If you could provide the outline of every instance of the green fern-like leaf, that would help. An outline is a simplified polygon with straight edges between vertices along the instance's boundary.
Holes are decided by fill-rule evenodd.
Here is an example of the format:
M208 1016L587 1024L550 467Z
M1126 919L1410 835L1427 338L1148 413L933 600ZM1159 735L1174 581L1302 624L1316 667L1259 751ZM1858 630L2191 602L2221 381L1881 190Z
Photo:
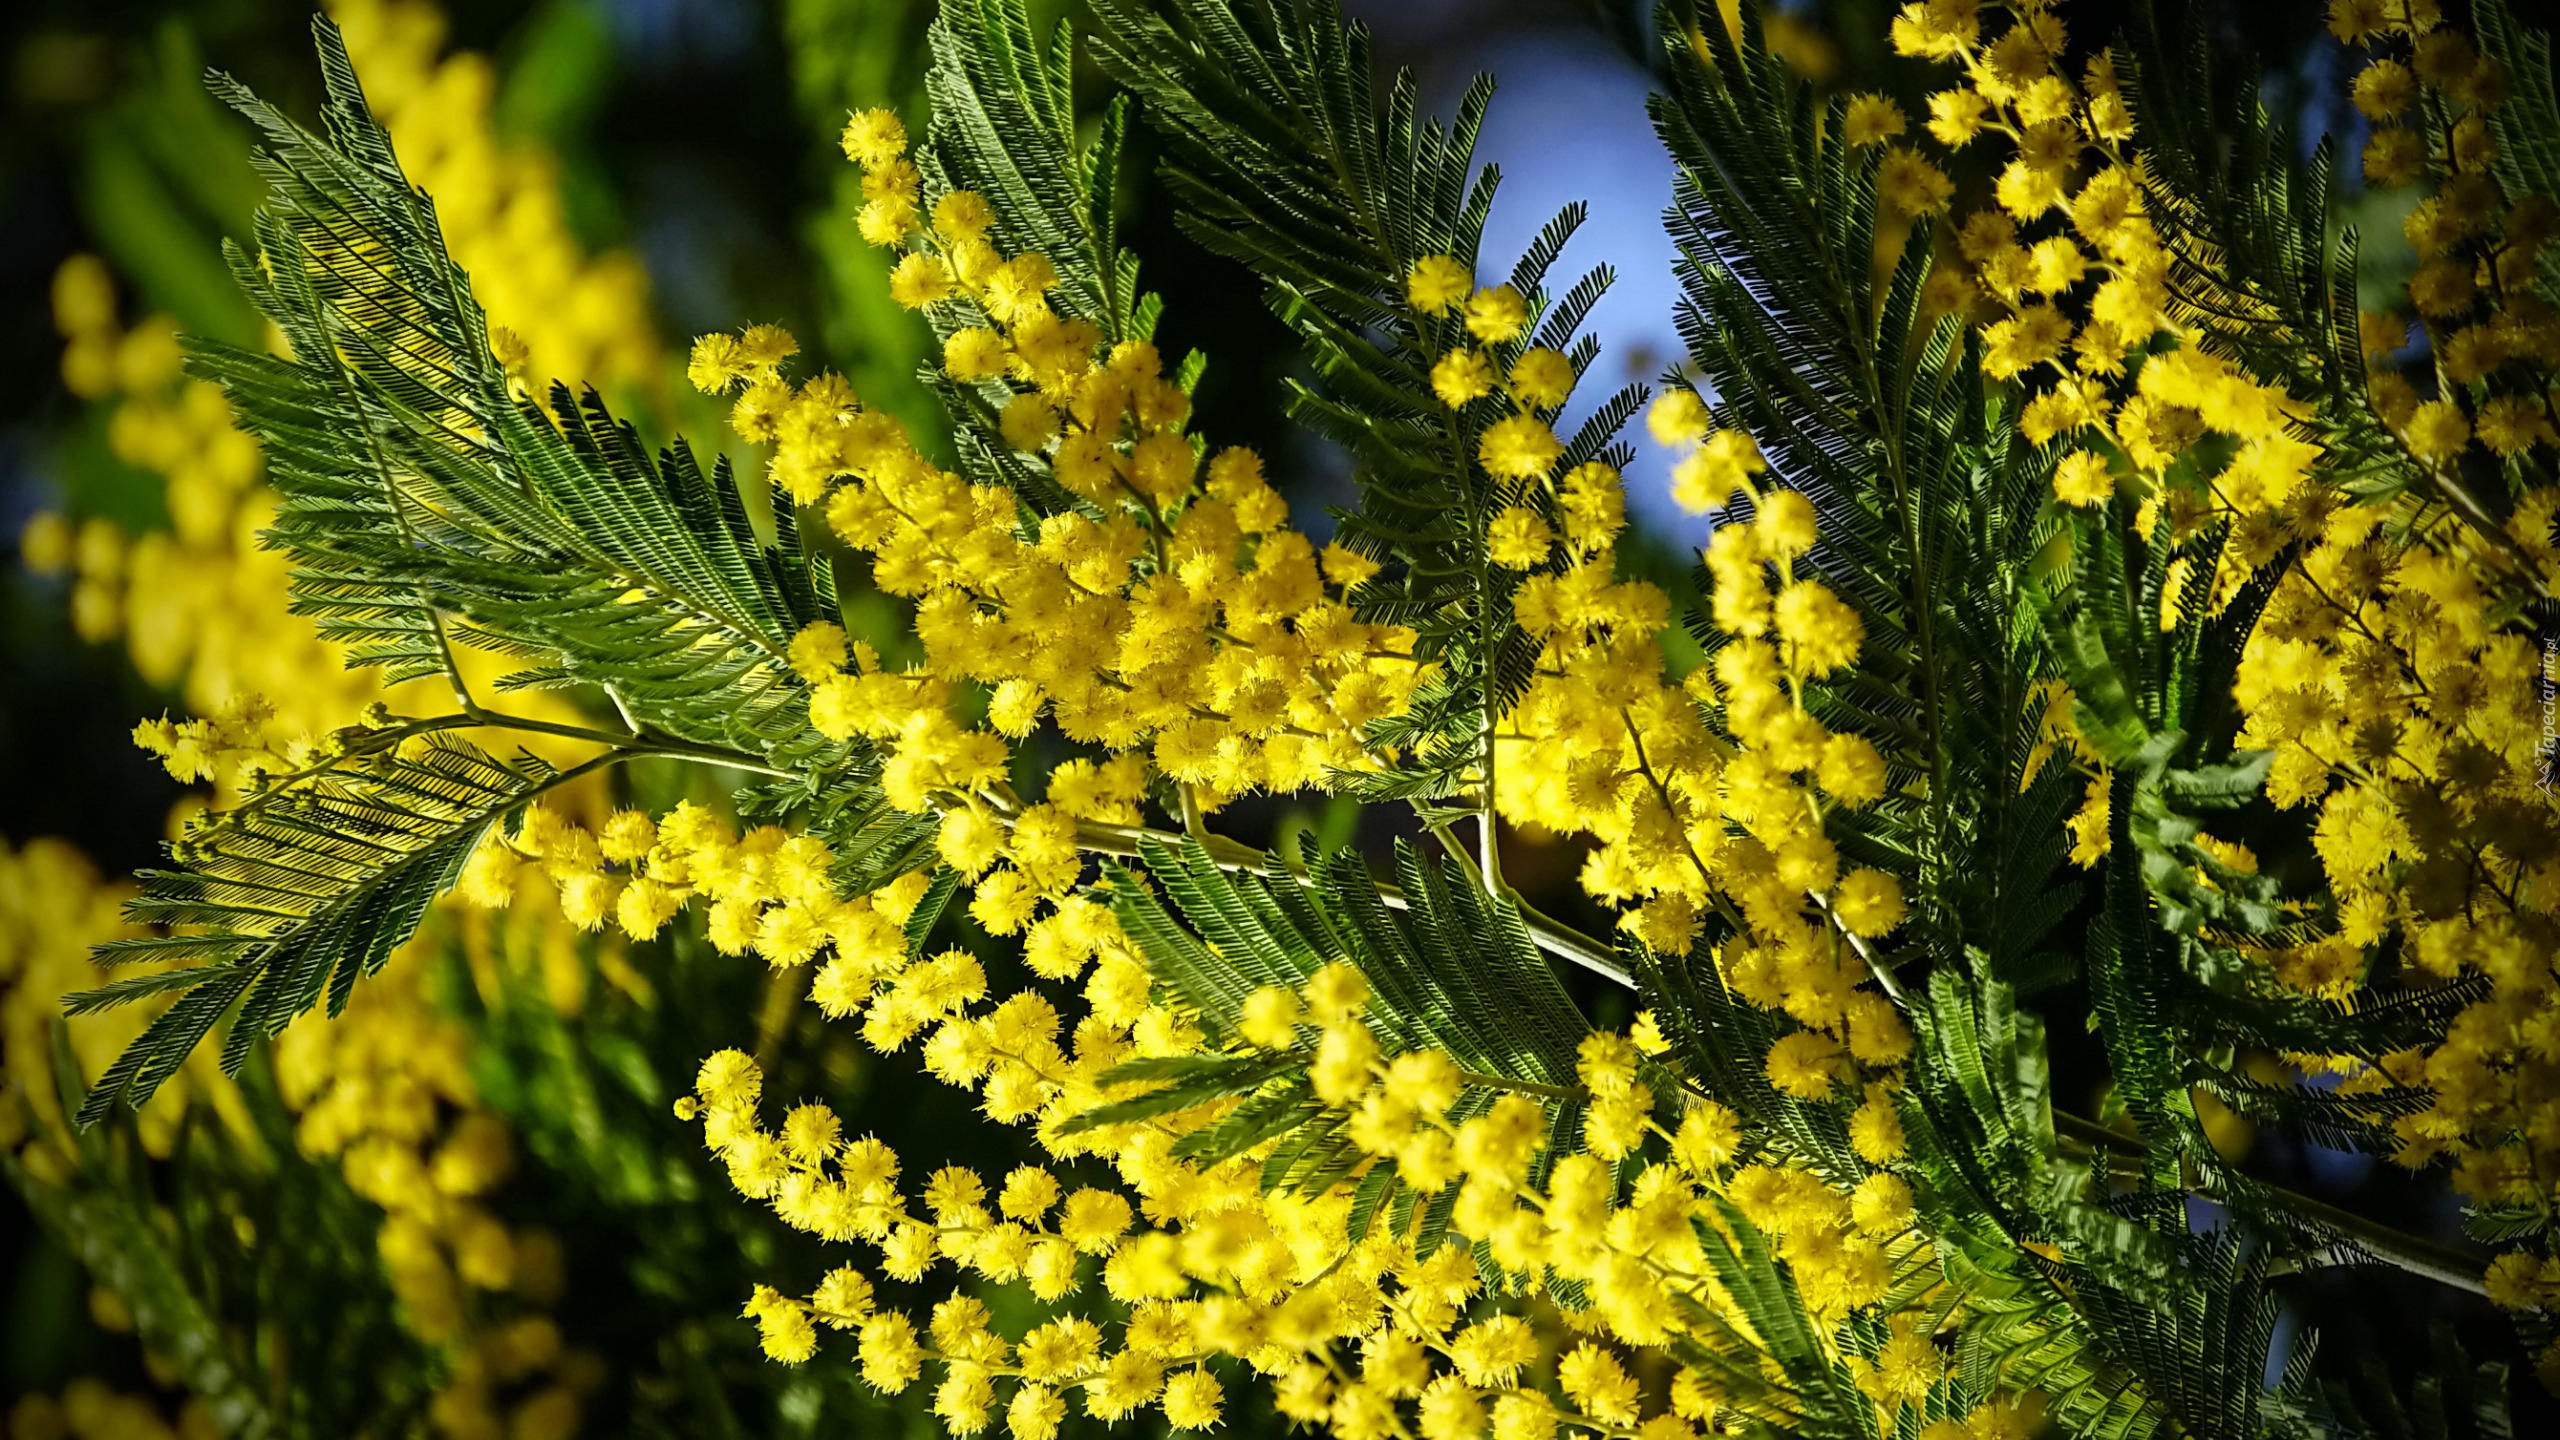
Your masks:
M1440 865L1408 846L1398 852L1399 892L1379 887L1356 852L1337 851L1320 859L1302 880L1224 871L1197 841L1177 849L1149 841L1140 857L1166 896L1161 900L1125 874L1115 882L1115 911L1152 975L1181 999L1219 1050L1201 1056L1130 1062L1105 1077L1116 1083L1148 1083L1153 1089L1080 1117L1075 1129L1151 1117L1227 1098L1243 1100L1225 1119L1186 1137L1175 1153L1209 1163L1277 1141L1262 1170L1265 1185L1316 1191L1350 1177L1366 1158L1341 1131L1341 1116L1315 1103L1307 1075L1316 1042L1310 1029L1293 1050L1263 1053L1244 1045L1237 1029L1245 1000L1263 985L1297 989L1322 965L1344 960L1358 968L1371 988L1366 1016L1388 1053L1431 1047L1449 1053L1468 1082L1454 1118L1477 1114L1503 1089L1531 1094L1547 1110L1551 1143L1569 1141L1580 1115L1575 1051L1588 1029L1509 902L1486 897L1467 868ZM1400 1227L1421 1198L1392 1183L1389 1167L1372 1167L1360 1194L1360 1218L1387 1206ZM1443 1192L1425 1229L1435 1241L1455 1192Z
M452 644L476 643L528 661L532 682L597 685L636 729L763 758L833 765L805 723L806 687L784 661L791 636L833 609L832 579L803 563L786 513L774 548L760 543L725 463L706 476L681 444L656 457L590 393L582 401L556 390L551 415L512 394L466 276L445 253L431 200L409 184L358 87L334 25L314 21L328 92L325 136L307 132L224 76L210 83L264 133L258 164L273 193L256 224L258 254L232 253L240 285L289 342L290 355L274 357L198 339L189 348L197 372L224 384L244 425L261 439L281 506L267 541L295 559L294 606L396 680L447 671Z
M1405 72L1387 82L1383 111L1372 99L1368 35L1327 6L1255 0L1112 0L1096 7L1095 51L1105 68L1135 95L1169 151L1164 173L1184 232L1254 272L1272 309L1299 334L1314 383L1292 385L1291 414L1351 452L1361 505L1339 519L1338 540L1389 565L1357 595L1364 618L1414 627L1417 656L1445 667L1403 718L1372 737L1410 752L1407 761L1375 776L1344 777L1352 793L1369 800L1427 800L1458 793L1483 766L1488 716L1516 698L1528 680L1536 649L1510 619L1519 575L1490 564L1485 536L1494 514L1509 504L1554 509L1541 485L1499 482L1477 462L1479 438L1509 407L1492 396L1453 411L1432 392L1429 367L1452 348L1471 343L1457 316L1420 316L1404 300L1406 276L1421 257L1448 253L1473 270L1499 174L1490 166L1471 175L1473 145L1493 89L1479 78L1446 125L1420 116L1415 77ZM1562 350L1583 373L1598 350L1578 329L1611 280L1604 268L1556 298L1544 291L1548 273L1587 212L1578 204L1557 215L1506 278L1531 303L1532 323L1518 339L1488 349L1498 369L1531 344ZM1641 401L1642 387L1628 387L1567 436L1557 470L1589 460L1628 461L1612 438Z
M175 848L189 869L143 872L146 889L126 912L135 920L179 929L167 936L108 942L96 952L103 963L183 962L180 968L137 976L67 997L73 1016L159 994L179 994L92 1086L78 1114L82 1124L96 1123L120 1104L141 1105L224 1018L236 1012L221 1056L226 1070L237 1071L255 1037L273 1034L326 999L331 1015L342 1011L357 980L378 970L416 928L428 904L451 886L491 823L565 777L535 759L503 762L450 735L414 740L406 750L350 762L251 801Z

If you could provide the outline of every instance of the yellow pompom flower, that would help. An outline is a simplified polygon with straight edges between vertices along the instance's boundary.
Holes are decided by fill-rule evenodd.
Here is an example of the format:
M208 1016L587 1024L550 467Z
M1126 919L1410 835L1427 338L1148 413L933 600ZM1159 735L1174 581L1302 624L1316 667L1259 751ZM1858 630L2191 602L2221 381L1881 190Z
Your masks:
M1321 557L1322 572L1328 581L1348 592L1379 572L1379 562L1336 541L1328 544Z
M1753 539L1763 554L1775 561L1784 561L1809 551L1818 537L1817 514L1809 497L1795 490L1775 490L1761 496L1752 524Z
M2448 398L2422 403L2416 408L2404 426L2404 437L2411 451L2420 459L2431 464L2445 464L2457 457L2467 445L2471 437L2470 427L2458 403Z
M1849 1131L1852 1149L1869 1164L1882 1165L1893 1163L1906 1153L1907 1142L1890 1092L1871 1085L1866 1101L1850 1116Z
M1707 1175L1730 1162L1740 1149L1742 1138L1740 1118L1725 1105L1712 1101L1693 1101L1671 1141L1674 1160L1693 1174Z
M1495 564L1512 570L1529 570L1543 563L1553 548L1553 535L1547 523L1535 511L1519 506L1507 507L1493 518L1488 533L1488 553Z
M1106 1253L1115 1248L1132 1223L1132 1210L1127 1200L1116 1193L1088 1187L1077 1190L1068 1196L1057 1222L1058 1234L1081 1251L1088 1253Z
M1528 312L1526 302L1512 286L1504 284L1479 290L1466 301L1464 308L1465 323L1469 333L1481 342L1488 344L1506 343L1516 338L1527 324Z
M946 300L955 292L948 264L938 256L917 252L902 257L890 275L889 290L894 302L907 309L922 309Z
M2452 95L2461 94L2478 63L2478 57L2468 38L2457 30L2445 27L2428 34L2417 43L2413 59L2417 75L2428 87Z
M977 884L969 915L991 934L1011 935L1020 933L1036 910L1040 897L1037 887L1018 869L1004 868L985 877Z
M1445 1111L1458 1098L1460 1082L1455 1065L1446 1054L1433 1050L1418 1050L1399 1055L1388 1065L1383 1084L1383 1095L1393 1103L1429 1114Z
M841 148L849 160L867 168L885 167L902 158L907 148L907 136L903 124L895 114L883 108L872 108L851 115L840 137Z
M1879 202L1886 211L1911 219L1944 211L1952 195L1953 185L1945 174L1916 152L1899 145L1887 150L1876 173L1875 184Z
M1213 1428L1219 1424L1222 1412L1223 1391L1218 1381L1204 1369L1190 1369L1177 1374L1166 1381L1160 1405L1168 1423L1178 1430L1201 1430Z
M795 336L781 326L770 324L759 324L748 328L737 339L737 358L748 374L758 376L771 374L786 360L800 353Z
M656 824L645 811L626 809L615 813L598 832L599 853L606 860L625 865L643 859L655 847L657 835Z
M1766 466L1755 443L1745 431L1723 429L1710 436L1701 448L1682 459L1674 468L1671 487L1672 499L1691 514L1702 514L1725 505L1750 476L1765 472Z
M1488 474L1507 479L1533 479L1545 475L1563 453L1563 446L1545 423L1530 415L1517 414L1488 426L1479 439L1478 457Z
M1560 1359L1557 1372L1559 1387L1576 1402L1582 1412L1610 1425L1631 1426L1637 1417L1638 1385L1611 1353L1586 1341Z
M2114 494L2115 484L2109 465L2104 456L2091 451L2079 450L2066 455L2056 468L2052 482L2055 495L2064 505L2091 506L2105 503Z
M911 1319L894 1311L881 1311L861 1326L858 1347L865 1382L884 1392L894 1394L904 1392L920 1374L923 1355Z
M1855 810L1883 797L1887 778L1885 760L1872 744L1861 736L1846 733L1833 735L1825 742L1815 773L1816 782L1827 796Z
M1458 408L1490 393L1496 383L1491 361L1482 352L1459 347L1450 351L1434 364L1430 376L1434 394L1447 406Z
M815 1328L802 1304L780 1295L770 1287L758 1285L743 1314L758 1321L762 1347L767 1358L788 1364L803 1363L815 1355L817 1338Z
M2414 182L2422 174L2426 150L2424 138L2414 129L2394 127L2375 129L2362 151L2363 175L2368 184L2389 188L2404 186Z
M1535 409L1552 409L1563 404L1573 389L1576 379L1571 361L1562 353L1547 347L1534 347L1523 352L1511 369L1508 386L1514 399L1523 406Z
M1007 443L1019 452L1036 453L1043 452L1059 433L1060 417L1055 406L1045 397L1035 393L1025 393L1013 397L999 414L999 429Z
M2418 90L2416 78L2406 65L2388 58L2375 60L2358 73L2352 87L2353 100L2358 110L2368 119L2379 122L2396 118L2415 102Z
M1866 1177L1851 1195L1851 1213L1858 1228L1880 1239L1891 1239L1909 1229L1915 1217L1914 1195L1907 1182L1887 1172Z
M972 878L984 874L1003 855L1004 835L1001 825L987 812L974 806L964 806L952 810L944 816L937 835L937 850L943 860L964 875Z
M2071 323L2056 307L2035 304L1989 326L1984 333L1985 345L1984 370L1995 378L2009 379L2056 358L2071 335Z
M984 198L976 192L967 190L950 190L935 201L931 213L932 227L936 235L949 244L983 240L992 225L992 212Z
M943 369L953 380L976 381L991 378L1003 372L1010 358L1010 348L1003 336L992 330L980 327L970 327L955 332L944 342Z
M1875 145L1902 135L1906 128L1906 119L1900 107L1889 97L1873 94L1861 94L1851 98L1846 108L1843 126L1843 138L1853 147Z
M41 575L56 575L70 569L74 552L73 531L65 517L59 511L40 511L28 520L20 535L20 559L31 572Z
M721 332L698 337L690 353L687 370L688 381L697 389L707 394L723 393L748 376L751 367L741 355L738 338Z
M1473 276L1463 262L1448 254L1435 254L1416 261L1407 276L1407 299L1414 309L1428 315L1442 315L1467 298L1473 288Z
M2526 1252L2512 1252L2495 1257L2485 1272L2485 1290L2492 1303L2503 1309L2520 1311L2545 1307L2550 1298L2549 1289L2543 1281L2543 1264L2533 1255Z
M2502 458L2511 458L2522 454L2536 444L2551 444L2560 439L2544 412L2542 403L2535 396L2495 396L2482 403L2478 416L2477 433L2482 443Z
M2342 44L2359 47L2384 33L2389 23L2385 0L2330 0L2327 12L2327 27Z
M1047 1384L1025 1382L1017 1388L1006 1409L1007 1430L1013 1440L1053 1440L1065 1413L1065 1400Z
M1310 976L1304 987L1304 996L1309 1010L1319 1021L1329 1021L1356 1013L1366 1007L1368 992L1367 981L1359 969L1350 963L1338 960L1326 964Z
M2088 271L2088 257L2069 237L2056 235L2038 242L2029 253L2030 280L2027 289L2031 294L2058 295L2080 282Z
M1456 1372L1471 1384L1487 1386L1508 1386L1521 1368L1534 1362L1539 1354L1536 1336L1519 1316L1498 1314L1473 1324L1459 1334L1446 1350Z
M1931 94L1928 104L1930 115L1927 125L1931 137L1951 149L1961 148L1980 133L1991 108L1989 101L1977 91L1960 88Z
M1265 1049L1284 1049L1294 1045L1301 1008L1296 993L1283 986L1262 986L1247 998L1240 1015L1239 1032L1251 1043Z
M874 199L865 204L856 216L857 231L866 243L884 248L897 246L917 228L917 206L907 197L892 195Z
M1873 869L1860 869L1843 878L1832 897L1832 910L1842 926L1852 934L1867 938L1882 937L1901 925L1905 917L1905 905L1898 880L1889 873Z
M841 672L849 662L850 652L848 637L840 626L824 621L811 624L796 634L788 646L787 657L792 669L803 679L813 684ZM636 858L635 855L609 858Z
M1830 1098L1836 1086L1848 1078L1848 1057L1838 1042L1815 1031L1799 1031L1782 1037L1770 1048L1765 1066L1770 1083L1780 1091L1806 1101L1820 1101Z
M1321 1033L1309 1077L1317 1097L1329 1105L1349 1106L1368 1089L1378 1053L1375 1038L1364 1023L1347 1019L1327 1025Z
M1850 664L1863 640L1863 621L1856 611L1817 581L1801 580L1789 585L1777 595L1772 614L1789 670L1810 677L1820 677Z
M1693 391L1683 388L1668 389L1652 401L1647 410L1646 420L1648 432L1655 443L1666 447L1694 443L1705 438L1713 424L1705 402Z

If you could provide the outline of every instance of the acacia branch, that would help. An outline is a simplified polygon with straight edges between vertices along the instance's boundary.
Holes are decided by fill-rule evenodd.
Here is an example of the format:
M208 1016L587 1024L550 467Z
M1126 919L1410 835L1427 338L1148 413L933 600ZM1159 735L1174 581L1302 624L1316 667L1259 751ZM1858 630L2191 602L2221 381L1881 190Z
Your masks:
M2276 1186L2261 1186L2285 1208L2345 1237L2351 1244L2320 1253L2336 1264L2353 1263L2360 1255L2450 1287L2483 1296L2487 1294L2480 1261L2461 1250L2405 1232L2331 1204ZM2149 1150L2145 1138L2055 1108L2051 1113L2056 1132L2094 1149L2110 1149L2139 1156ZM2224 1194L2199 1185L2190 1191L2199 1197L2226 1204Z
M1633 989L1634 975L1615 957L1615 952L1594 938L1543 915L1515 897L1510 897L1526 930L1539 949ZM1309 886L1313 883L1268 853L1212 832L1198 838L1203 849L1218 867ZM1186 837L1143 827L1078 821L1078 846L1092 853L1137 859L1143 842L1150 841L1176 848ZM1410 906L1400 889L1381 883L1379 889L1386 904L1401 910Z

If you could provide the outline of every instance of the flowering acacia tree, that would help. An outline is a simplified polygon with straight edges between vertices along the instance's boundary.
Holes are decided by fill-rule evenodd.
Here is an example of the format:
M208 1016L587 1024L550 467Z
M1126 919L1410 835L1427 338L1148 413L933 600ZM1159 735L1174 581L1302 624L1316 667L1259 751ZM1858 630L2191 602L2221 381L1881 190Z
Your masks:
M372 721L257 764L255 793L191 831L104 958L147 965L72 1005L166 1004L88 1094L89 1119L146 1097L217 1029L227 1063L314 1007L342 1010L442 891L494 906L541 884L574 922L649 937L691 908L717 948L802 972L815 1005L1029 1130L1042 1163L918 1176L820 1102L768 1116L756 1061L722 1050L681 1105L745 1195L848 1253L813 1292L746 1298L777 1362L848 1344L881 1390L929 1384L949 1429L1050 1440L1069 1410L1208 1428L1247 1381L1343 1439L1691 1435L2356 1434L2400 1403L2324 1374L2302 1345L2267 1386L2281 1276L2380 1264L2486 1292L2550 1358L2560 827L2544 785L2533 629L2554 604L2551 268L2560 165L2547 44L2485 0L2466 34L2421 0L2339 0L2332 29L2374 55L2356 83L2369 183L2423 187L2408 221L2423 336L2354 306L2353 236L2328 234L2330 170L2144 10L2102 49L2041 6L1924 0L1893 19L1892 48L1943 77L1922 133L1881 96L1819 105L1766 47L1756 14L1667 8L1657 124L1674 157L1687 367L1556 426L1598 350L1579 330L1609 276L1549 284L1574 208L1499 277L1476 254L1495 182L1471 162L1489 83L1435 123L1327 7L1248 0L1101 0L1083 31L1038 35L1019 2L950 0L933 32L928 131L867 111L844 131L893 298L931 321L951 450L932 456L769 325L699 340L689 371L763 457L758 486L638 435L492 331L325 23L326 130L310 134L223 81L264 133L272 202L235 270L282 343L189 349L265 449L298 606L391 679L447 678L455 709ZM1251 273L1304 348L1288 409L1352 454L1360 499L1319 550L1249 452L1192 425L1198 356L1168 368L1112 203L1129 124L1154 127L1181 224ZM2489 1265L2265 1184L2214 1148L2212 1107L2423 1169L2442 1163L2502 1252ZM1698 614L1621 572L1623 428L1641 409L1687 507L1718 512ZM1232 800L1311 790L1402 812L1424 839L1387 857L1262 851L1217 828ZM694 804L580 827L540 801L569 779L648 755L740 775L734 818ZM1504 878L1501 823L1575 838L1616 933L1586 934L1532 909ZM2057 1109L2037 993L2085 986L2115 1099L2104 1118ZM839 624L840 584L912 601L916 662L895 666ZM2431 1383L2438 1430L2499 1425L2502 1384L2453 1363ZM1024 987L999 995L976 953L936 946L960 897L981 931L1019 938ZM1632 986L1643 1009L1623 1034L1589 1024L1553 966ZM1024 1288L1051 1319L1008 1334L951 1273ZM188 767L225 738L201 723L143 735ZM1077 41L1114 90L1098 118L1076 110ZM588 696L595 723L528 713L510 692ZM562 764L493 752L511 732L587 747ZM2277 875L2234 834L2301 848L2314 863ZM1679 622L1708 658L1675 676L1660 641ZM459 651L512 657L496 688L466 679ZM1978 209L1951 214L1965 164L1989 179Z

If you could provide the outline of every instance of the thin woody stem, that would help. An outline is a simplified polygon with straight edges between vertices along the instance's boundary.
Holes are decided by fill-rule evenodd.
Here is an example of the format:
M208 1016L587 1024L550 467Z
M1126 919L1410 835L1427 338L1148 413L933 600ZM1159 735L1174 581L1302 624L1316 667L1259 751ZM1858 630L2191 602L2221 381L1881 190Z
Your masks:
M2280 1187L2264 1186L2286 1209L2346 1236L2356 1249L2396 1269L2477 1295L2487 1294L2480 1261L2462 1251L2376 1222L2325 1202ZM2143 1137L2115 1129L2086 1118L2057 1109L2051 1112L2056 1133L2088 1146L2138 1154L2149 1149ZM2222 1201L2223 1196L2201 1186L2192 1191L2201 1198ZM2336 1263L2347 1263L2350 1257L2333 1253Z

